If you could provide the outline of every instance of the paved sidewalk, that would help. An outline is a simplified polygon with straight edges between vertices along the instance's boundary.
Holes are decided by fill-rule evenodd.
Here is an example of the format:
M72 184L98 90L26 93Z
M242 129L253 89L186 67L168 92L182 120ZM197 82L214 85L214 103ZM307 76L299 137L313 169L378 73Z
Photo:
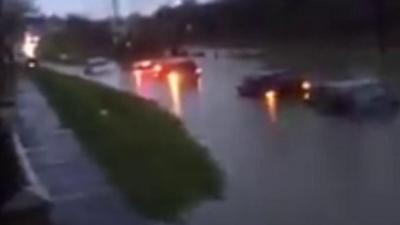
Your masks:
M32 82L27 80L21 80L18 92L18 108L19 112L18 129L24 145L27 149L27 153L34 169L42 183L47 187L55 206L51 216L52 219L56 225L144 225L151 223L134 213L116 189L111 186L106 180L100 168L90 159L85 155L73 134L70 130L62 128L57 117L44 98L39 92Z

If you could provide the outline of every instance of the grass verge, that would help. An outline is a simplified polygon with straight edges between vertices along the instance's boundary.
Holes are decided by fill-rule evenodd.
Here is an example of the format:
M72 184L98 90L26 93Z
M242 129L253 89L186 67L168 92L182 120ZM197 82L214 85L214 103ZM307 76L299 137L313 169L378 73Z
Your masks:
M202 200L213 199L220 197L223 189L223 177L220 170L209 156L207 150L198 144L189 136L179 120L159 108L156 104L128 94L118 92L77 78L69 77L42 69L35 72L33 79L58 113L64 125L72 129L76 134L85 148L106 170L111 181L115 183L129 199L135 209L147 217L160 220L169 221L179 220L181 215L195 206Z

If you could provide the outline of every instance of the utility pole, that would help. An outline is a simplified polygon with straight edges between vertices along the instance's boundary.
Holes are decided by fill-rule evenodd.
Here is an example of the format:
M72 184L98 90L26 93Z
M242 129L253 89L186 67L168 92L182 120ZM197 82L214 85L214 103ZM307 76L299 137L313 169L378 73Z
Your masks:
M112 0L113 13L114 19L118 19L119 17L119 0Z
M119 0L111 0L113 16L112 20L112 24L113 40L114 44L116 44L119 40L120 30L119 25L120 19L119 6L120 8Z

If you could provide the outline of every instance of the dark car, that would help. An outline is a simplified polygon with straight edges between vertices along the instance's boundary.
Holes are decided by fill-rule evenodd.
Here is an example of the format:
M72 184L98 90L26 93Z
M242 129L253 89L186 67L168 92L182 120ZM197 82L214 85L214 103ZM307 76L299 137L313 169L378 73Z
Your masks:
M236 88L240 96L245 97L258 98L263 96L267 93L272 91L277 93L281 95L297 95L302 93L310 88L310 82L304 79L292 72L288 72L277 72L266 75L247 77L244 79L241 85Z
M33 69L38 67L39 65L39 61L35 58L28 58L25 63L25 66L29 69Z
M91 58L87 60L84 70L84 74L87 75L102 75L114 73L116 71L118 71L118 65L110 60L106 58L102 57L94 57L96 58Z
M337 82L329 82L314 86L310 91L308 98L306 100L310 105L321 111L326 113L343 114L353 114L358 115L376 114L394 112L398 111L400 103L395 94L387 87L379 81L371 79L365 79L361 80L352 80Z
M197 81L202 73L202 69L197 65L195 61L189 58L183 57L173 58L169 58L153 60L146 60L134 63L133 68L133 73L136 75L151 77L162 80L166 79L169 74L173 73L178 74L188 81Z

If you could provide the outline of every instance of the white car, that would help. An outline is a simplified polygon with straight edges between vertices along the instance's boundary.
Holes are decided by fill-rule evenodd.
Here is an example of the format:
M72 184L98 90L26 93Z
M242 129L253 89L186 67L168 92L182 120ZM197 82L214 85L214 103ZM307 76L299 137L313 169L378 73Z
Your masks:
M113 73L118 70L118 68L117 64L106 58L101 57L97 57L95 58L91 58L87 60L84 71L85 75L101 75Z

